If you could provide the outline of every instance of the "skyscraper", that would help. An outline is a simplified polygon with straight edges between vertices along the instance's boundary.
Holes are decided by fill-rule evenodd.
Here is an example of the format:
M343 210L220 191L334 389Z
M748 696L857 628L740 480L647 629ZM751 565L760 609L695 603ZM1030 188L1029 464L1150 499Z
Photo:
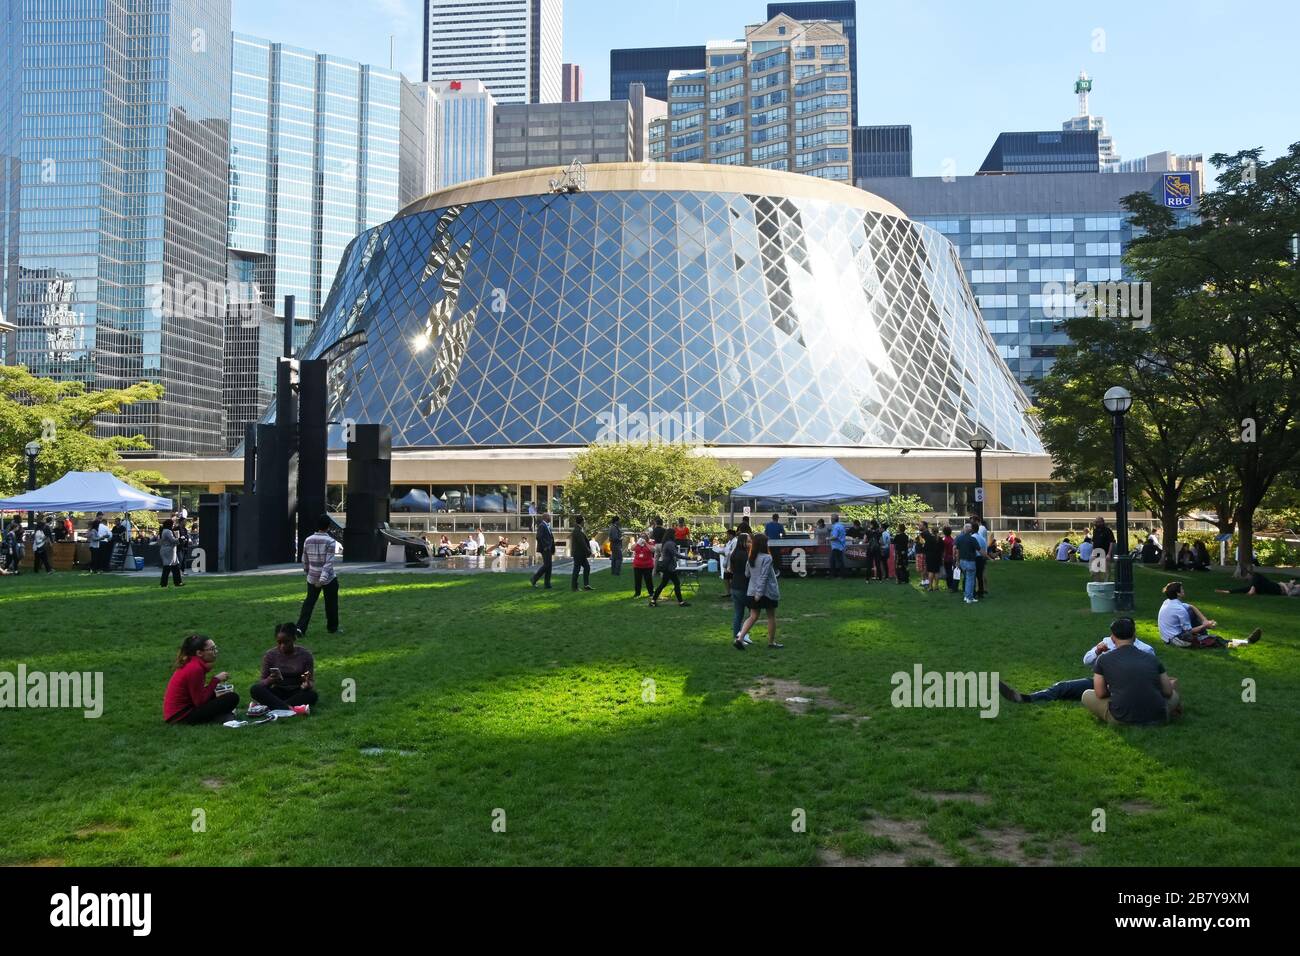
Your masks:
M629 88L632 83L642 83L645 87L645 96L665 102L668 97L668 76L675 71L700 71L706 68L706 47L700 46L617 49L610 51L610 101L629 99Z
M854 181L871 177L912 176L912 130L910 125L855 127L853 131L853 145Z
M851 96L848 45L842 27L834 21L801 22L781 13L765 24L747 27L744 41L708 44L705 71L676 73L669 77L669 116L651 123L650 142L651 158L660 161L740 165L795 172L852 183Z
M1068 338L1054 313L1063 285L1128 281L1121 256L1134 237L1134 228L1121 200L1132 193L1149 192L1158 199L1163 195L1164 174L1154 172L1101 175L1095 171L1082 173L1043 173L1035 175L980 175L950 178L936 177L871 178L857 185L896 204L911 217L944 234L953 243L998 352L1024 386L1045 373ZM1175 212L1180 224L1189 224L1196 215L1195 207Z
M96 423L101 435L144 435L161 457L207 454L223 451L221 374L224 313L226 214L230 97L230 2L222 0L3 0L0 13L0 311L15 328L4 361L25 364L38 374L110 389L146 380L163 384L165 396Z
M424 33L424 82L480 79L498 103L555 103L562 102L563 0L425 0Z
M1075 92L1078 97L1078 114L1062 124L1062 131L1095 131L1097 135L1098 158L1100 170L1104 172L1117 172L1121 160L1103 117L1090 114L1089 100L1093 82L1085 71L1081 71L1074 87Z
M839 22L848 41L852 99L851 111L853 127L858 125L858 54L856 24L856 0L812 0L812 2L773 2L767 4L767 19L771 19L779 14L785 14L802 21L827 20Z
M229 262L223 271L243 289L256 282L261 308L250 311L246 302L226 315L233 346L226 351L226 381L253 382L249 362L262 369L259 390L271 388L264 376L281 348L285 296L296 297L295 341L305 341L330 289L344 249L358 233L391 217L399 207L400 182L402 77L396 72L237 33L233 38L233 83L230 110L232 131L229 154ZM248 412L269 396L233 398L227 388L227 443L241 441Z
M565 63L563 67L563 85L562 102L578 102L582 100L583 86L583 71L579 64Z
M1023 173L1100 172L1097 130L1045 131L1001 132L978 170L979 174Z
M424 122L426 159L425 193L436 191L467 181L493 175L493 131L496 102L484 84L477 80L425 84L423 88L426 109Z

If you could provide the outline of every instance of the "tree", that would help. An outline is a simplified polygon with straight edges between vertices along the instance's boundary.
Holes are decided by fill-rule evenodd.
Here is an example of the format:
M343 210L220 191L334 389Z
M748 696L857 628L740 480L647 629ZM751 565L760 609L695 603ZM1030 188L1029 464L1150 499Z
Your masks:
M1111 386L1123 386L1133 394L1133 404L1126 418L1126 466L1135 481L1133 503L1160 515L1166 568L1175 568L1179 520L1191 500L1206 500L1197 493L1197 478L1213 466L1214 450L1204 411L1181 401L1163 369L1153 368L1146 358L1157 338L1170 328L1167 323L1153 323L1149 330L1134 328L1130 319L1080 315L1063 322L1072 342L1060 351L1051 370L1035 384L1035 402L1040 417L1042 438L1054 460L1054 477L1088 487L1106 487L1114 476L1114 449L1111 418L1102 405L1102 396Z
M122 467L119 452L127 450L147 450L151 447L142 436L95 437L92 429L97 416L118 414L125 408L140 401L156 401L163 395L162 385L142 382L125 389L88 390L83 382L62 382L36 377L23 366L0 366L0 495L9 496L26 491L27 475L26 445L35 439L42 446L37 461L37 486L50 483L70 471L106 471L145 491L164 478L155 472L128 472ZM154 516L141 513L138 523L149 527Z
M582 514L592 521L602 521L617 514L637 526L647 524L656 516L670 522L676 516L718 514L720 501L742 482L739 470L702 454L684 444L645 443L594 444L575 457L571 476L565 483L566 506L571 513Z
M883 525L892 528L899 524L914 525L926 516L943 512L943 508L935 508L918 496L914 495L893 495L889 500L878 505L849 505L841 508L841 514L849 520L858 520L868 524L875 519Z
M1214 155L1210 162L1219 169L1218 188L1201 197L1199 223L1178 229L1170 212L1145 193L1124 200L1142 234L1131 245L1125 259L1133 273L1151 283L1161 305L1153 311L1152 325L1165 327L1152 338L1146 357L1148 366L1165 375L1171 395L1202 418L1216 456L1210 468L1222 469L1234 476L1238 494L1234 518L1240 542L1237 575L1250 574L1255 514L1279 477L1294 469L1300 458L1300 283L1296 246L1300 232L1300 146L1297 142L1278 160L1261 162L1261 149Z

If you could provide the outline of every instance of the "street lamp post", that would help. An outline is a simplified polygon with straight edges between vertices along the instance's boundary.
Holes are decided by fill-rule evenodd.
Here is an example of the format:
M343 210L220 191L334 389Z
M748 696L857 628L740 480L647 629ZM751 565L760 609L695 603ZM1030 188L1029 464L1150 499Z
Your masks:
M24 449L28 466L27 491L36 491L36 465L40 450L40 444L33 440L26 445ZM27 523L29 529L34 528L34 511L28 510Z
M988 446L990 440L985 432L979 430L969 440L969 445L975 452L975 515L982 523L984 519L984 499L982 461L982 453Z
M1124 420L1133 403L1131 392L1117 385L1107 391L1103 399L1103 405L1112 418L1114 442L1116 515L1116 554L1115 558L1116 598L1116 610L1121 611L1133 611L1135 607L1133 562L1129 547L1128 526L1128 511Z

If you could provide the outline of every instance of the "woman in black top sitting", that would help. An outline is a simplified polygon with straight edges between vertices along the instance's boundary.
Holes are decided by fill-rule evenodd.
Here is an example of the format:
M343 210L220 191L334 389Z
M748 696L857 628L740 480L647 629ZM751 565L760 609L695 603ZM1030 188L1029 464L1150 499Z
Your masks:
M1204 541L1198 540L1194 544L1194 550L1193 569L1199 571L1209 571L1211 566L1211 558L1207 547Z
M310 705L316 703L318 696L314 688L314 658L309 650L296 644L299 634L297 627L293 622L278 625L275 636L276 646L265 653L262 663L261 679L250 688L250 695L256 703L249 707L250 717L269 710L302 708L301 713L310 713Z

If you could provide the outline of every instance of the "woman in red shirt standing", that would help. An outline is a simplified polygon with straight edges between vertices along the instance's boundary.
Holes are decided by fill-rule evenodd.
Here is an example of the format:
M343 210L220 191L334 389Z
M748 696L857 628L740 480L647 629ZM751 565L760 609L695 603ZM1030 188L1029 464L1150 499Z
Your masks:
M177 656L176 669L170 679L164 696L164 719L170 723L198 724L227 719L239 703L238 694L231 690L218 694L217 687L230 679L228 672L222 672L205 681L206 674L213 666L219 652L214 642L203 635L191 634L184 639Z
M640 598L641 590L644 581L647 593L653 594L654 547L644 534L639 536L633 548L633 563L635 591L634 598Z

